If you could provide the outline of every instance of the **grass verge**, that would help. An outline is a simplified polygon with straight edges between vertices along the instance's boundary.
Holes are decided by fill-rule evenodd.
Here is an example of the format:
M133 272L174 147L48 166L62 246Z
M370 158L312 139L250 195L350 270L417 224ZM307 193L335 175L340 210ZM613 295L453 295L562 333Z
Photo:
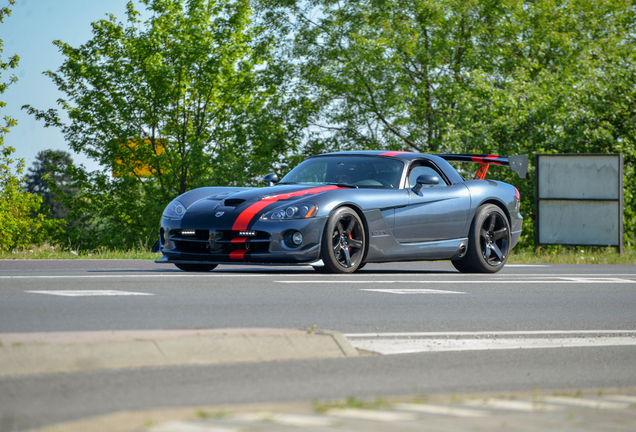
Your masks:
M622 255L618 253L616 248L610 247L603 248L599 247L577 247L555 246L549 246L547 247L541 247L536 250L513 250L508 260L509 263L532 264L630 264L636 264L636 250L625 248Z
M47 245L41 246L34 246L28 249L17 250L10 252L0 252L0 259L59 259L63 260L80 259L95 259L99 260L108 259L130 259L153 260L158 259L161 255L149 251L144 249L132 249L127 251L111 250L104 248L90 251L82 250L61 250L59 247Z

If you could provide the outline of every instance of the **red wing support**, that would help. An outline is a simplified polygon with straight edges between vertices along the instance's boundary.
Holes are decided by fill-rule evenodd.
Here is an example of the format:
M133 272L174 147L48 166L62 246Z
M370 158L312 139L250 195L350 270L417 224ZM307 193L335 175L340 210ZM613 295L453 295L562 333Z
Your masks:
M473 179L477 179L481 180L485 179L488 169L490 164L488 163L482 162L478 170L474 176Z
M447 161L472 162L480 163L480 166L473 179L485 179L486 174L490 165L499 165L508 166L522 178L526 178L529 162L527 156L523 155L504 157L496 155L482 155L460 154L441 154L440 157Z

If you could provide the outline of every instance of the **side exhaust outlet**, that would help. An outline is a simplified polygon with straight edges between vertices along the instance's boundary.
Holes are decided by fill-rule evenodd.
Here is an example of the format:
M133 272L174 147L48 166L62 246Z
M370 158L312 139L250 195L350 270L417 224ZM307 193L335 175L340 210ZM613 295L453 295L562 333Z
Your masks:
M460 258L463 258L466 254L467 250L467 246L463 243L462 242L459 246L457 255L459 259Z

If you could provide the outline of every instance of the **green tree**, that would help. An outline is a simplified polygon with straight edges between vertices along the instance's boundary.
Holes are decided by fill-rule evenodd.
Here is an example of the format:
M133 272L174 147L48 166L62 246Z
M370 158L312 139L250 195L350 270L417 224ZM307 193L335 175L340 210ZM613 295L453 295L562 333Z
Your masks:
M43 204L49 208L51 215L57 219L66 219L68 212L55 193L61 193L65 195L70 195L76 192L71 186L71 179L67 172L67 168L73 165L73 161L71 156L68 152L60 150L46 150L38 152L32 167L28 168L25 178L26 191L39 196L43 199Z
M546 153L622 152L625 156L625 216L627 243L636 244L636 158L636 38L636 7L631 0L427 0L363 0L355 3L332 0L263 0L265 19L287 39L290 56L297 59L299 83L309 90L318 112L310 118L313 133L307 143L308 153L329 149L364 148L400 149L427 152L460 152L500 154L525 154ZM491 170L494 177L512 182L521 190L524 201L522 208L527 222L534 219L534 188L531 182L513 178L505 171ZM532 240L532 224L525 223L526 245Z
M74 238L88 247L105 245L130 247L135 244L151 244L164 206L177 195L193 188L218 184L246 185L273 169L285 169L287 156L301 139L303 122L302 111L290 109L303 102L292 98L285 90L290 83L284 65L278 64L273 57L274 41L252 22L253 13L248 0L141 0L151 18L142 22L131 1L127 6L127 22L123 24L113 17L93 23L93 38L77 49L61 41L54 42L66 59L56 72L45 72L66 96L58 101L70 120L64 124L55 108L44 111L27 106L28 111L49 126L60 128L71 148L98 162L105 170L89 173L81 167L70 167L68 172L80 193L67 197L71 220L79 221L86 238Z
M4 134L9 132L9 128L16 124L14 119L4 116L4 125L0 127L0 251L6 251L41 243L51 237L59 228L59 222L47 219L46 214L41 212L41 198L30 193L25 193L21 187L24 162L21 158L16 160L10 156L16 149L4 145ZM16 55L12 55L5 63L0 57L0 70L5 71L17 67L20 58ZM16 75L10 75L8 82L0 82L0 94L4 93L9 86L17 81ZM5 16L10 16L11 11L7 6L0 8L0 23L2 23ZM3 52L3 43L0 39L0 53ZM0 108L4 108L7 103L0 101ZM15 0L8 0L9 5L13 5Z

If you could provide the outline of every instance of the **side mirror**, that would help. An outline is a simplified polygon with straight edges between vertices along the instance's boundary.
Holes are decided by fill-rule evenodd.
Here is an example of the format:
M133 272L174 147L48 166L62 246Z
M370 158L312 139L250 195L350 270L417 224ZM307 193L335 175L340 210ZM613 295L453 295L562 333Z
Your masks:
M279 182L279 179L276 173L270 173L265 176L262 181L265 183L267 183L267 186L273 186Z
M423 174L419 176L418 176L416 180L416 185L412 188L413 192L418 193L424 185L435 185L439 184L440 180L437 176L429 174Z

